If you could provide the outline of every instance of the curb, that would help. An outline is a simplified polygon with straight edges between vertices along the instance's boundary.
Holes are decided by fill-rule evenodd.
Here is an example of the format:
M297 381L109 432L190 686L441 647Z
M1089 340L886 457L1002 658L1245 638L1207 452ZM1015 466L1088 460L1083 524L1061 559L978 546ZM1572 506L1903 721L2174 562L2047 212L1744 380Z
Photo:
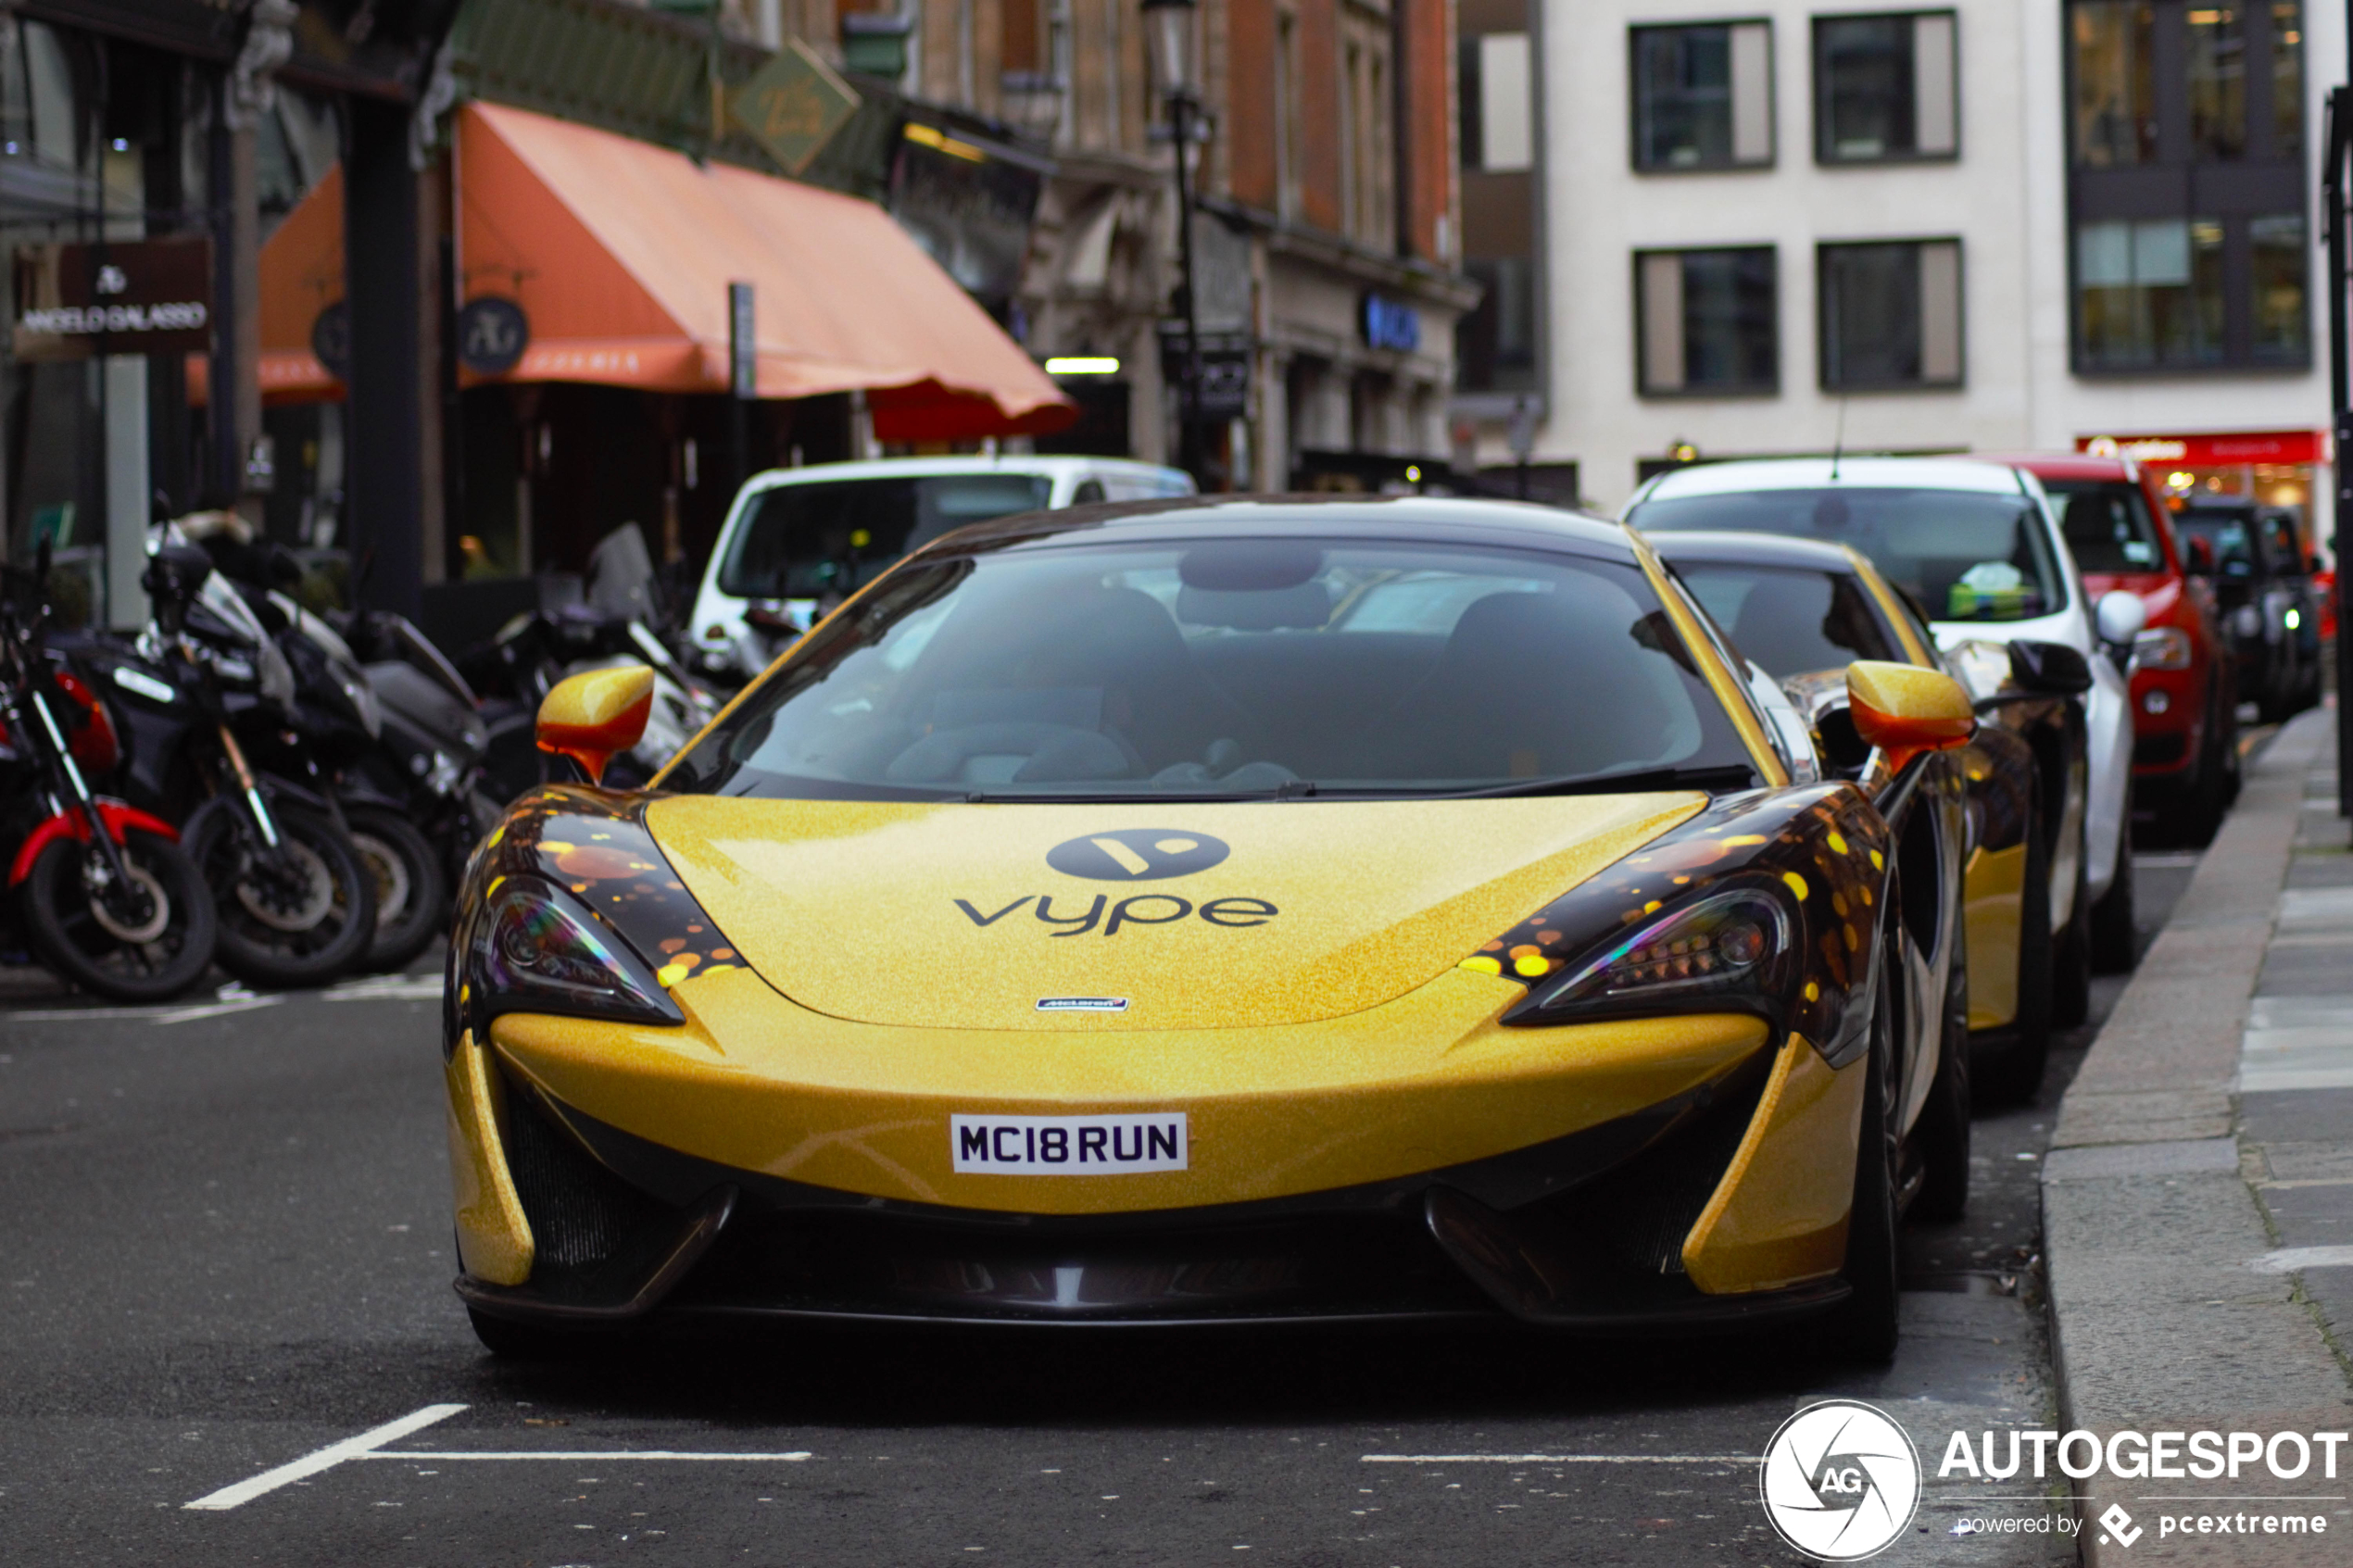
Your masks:
M2233 1094L2245 1029L2300 824L2305 779L2334 734L2327 709L2294 720L2265 750L2171 920L2143 960L2062 1100L2042 1185L2053 1361L2064 1431L2342 1429L2347 1414L2347 1382L2318 1325L2286 1277L2248 1268L2273 1245L2253 1191L2241 1173ZM2074 1482L2084 1562L2285 1562L2311 1561L2315 1541L2264 1537L2226 1546L2140 1534L2135 1550L2110 1545L2095 1519L2119 1500L2146 1512L2137 1494L2150 1484L2095 1477ZM2342 1543L2327 1542L2328 1561L2341 1561Z

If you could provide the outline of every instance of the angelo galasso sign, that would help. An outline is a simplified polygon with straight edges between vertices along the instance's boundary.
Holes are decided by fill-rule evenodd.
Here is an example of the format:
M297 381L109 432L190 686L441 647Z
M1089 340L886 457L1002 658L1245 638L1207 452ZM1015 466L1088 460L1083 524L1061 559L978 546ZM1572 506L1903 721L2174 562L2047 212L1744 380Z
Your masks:
M19 360L75 359L98 355L141 355L209 352L211 345L212 248L208 237L24 245L15 251L19 311L13 324L12 353Z
M2350 1433L2340 1431L2088 1430L1951 1431L1936 1471L1935 1508L1952 1537L2046 1533L2072 1538L2092 1527L2100 1546L2128 1549L2145 1538L2200 1537L2224 1547L2245 1537L2323 1537L2347 1529L2347 1495L2335 1483ZM1832 1399L1802 1408L1777 1430L1759 1461L1758 1492L1768 1519L1788 1545L1822 1562L1857 1562L1878 1555L1904 1536L1931 1527L1914 1523L1923 1504L1926 1474L1909 1434L1887 1413L1861 1401ZM2073 1511L2078 1499L2086 1509L2108 1503L2088 1524ZM2257 1495L2243 1488L2281 1483L2295 1489ZM2044 1499L2064 1480L2075 1497ZM1982 1493L1966 1486L1970 1481L1999 1489Z

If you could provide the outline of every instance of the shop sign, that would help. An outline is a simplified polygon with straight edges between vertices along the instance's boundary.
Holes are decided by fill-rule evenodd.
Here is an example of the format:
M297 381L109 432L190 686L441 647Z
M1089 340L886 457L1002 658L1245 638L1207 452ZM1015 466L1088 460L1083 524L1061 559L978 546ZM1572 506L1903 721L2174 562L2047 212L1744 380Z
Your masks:
M1359 322L1364 341L1371 347L1403 353L1416 352L1420 343L1420 320L1417 308L1368 291L1360 301Z
M2115 436L2105 435L2078 439L2077 447L2088 456L2122 458L2154 465L2163 464L2189 468L2229 467L2248 464L2312 464L2322 460L2322 433L2308 430L2264 433Z
M315 319L310 336L312 354L330 376L340 382L348 383L350 372L350 321L348 305L339 300L325 307Z
M799 175L862 105L860 95L798 39L791 41L748 81L728 94L726 109L733 121L790 175Z
M208 237L100 243L21 245L16 253L18 316L13 326L13 353L19 360L79 359L94 355L210 352L211 245Z
M894 220L968 295L1001 319L1007 312L1029 254L1033 220L1050 167L1006 145L916 121L903 123L892 161L887 207Z
M1191 406L1198 420L1212 422L1248 417L1254 343L1247 333L1202 333L1198 345L1200 378ZM1189 366L1182 322L1163 322L1160 329L1164 377L1171 388L1171 395L1180 398Z
M529 320L521 306L512 300L488 295L469 301L459 314L459 358L466 369L477 374L490 376L505 374L518 365L530 343Z

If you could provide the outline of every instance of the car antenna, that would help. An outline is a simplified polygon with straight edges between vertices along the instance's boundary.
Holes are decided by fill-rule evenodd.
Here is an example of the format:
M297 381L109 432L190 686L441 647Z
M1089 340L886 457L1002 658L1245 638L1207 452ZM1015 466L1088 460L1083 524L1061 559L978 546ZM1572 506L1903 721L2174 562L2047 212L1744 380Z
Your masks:
M1831 461L1829 477L1831 483L1835 483L1839 480L1843 444L1843 435L1849 395L1843 392L1839 401Z

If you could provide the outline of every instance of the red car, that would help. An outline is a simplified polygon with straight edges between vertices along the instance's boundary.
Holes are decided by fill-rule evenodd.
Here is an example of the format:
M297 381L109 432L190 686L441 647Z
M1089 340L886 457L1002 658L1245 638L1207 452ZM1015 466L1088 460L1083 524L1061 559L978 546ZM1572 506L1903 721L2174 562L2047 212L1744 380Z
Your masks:
M2126 589L2141 596L2148 611L2131 681L2135 735L2133 775L2136 816L2154 814L2162 832L2204 843L2238 791L2236 662L2217 631L2208 583L2190 572L2156 479L2132 459L2068 454L2004 456L1996 458L2035 475L2048 491L2092 603L2110 590Z

